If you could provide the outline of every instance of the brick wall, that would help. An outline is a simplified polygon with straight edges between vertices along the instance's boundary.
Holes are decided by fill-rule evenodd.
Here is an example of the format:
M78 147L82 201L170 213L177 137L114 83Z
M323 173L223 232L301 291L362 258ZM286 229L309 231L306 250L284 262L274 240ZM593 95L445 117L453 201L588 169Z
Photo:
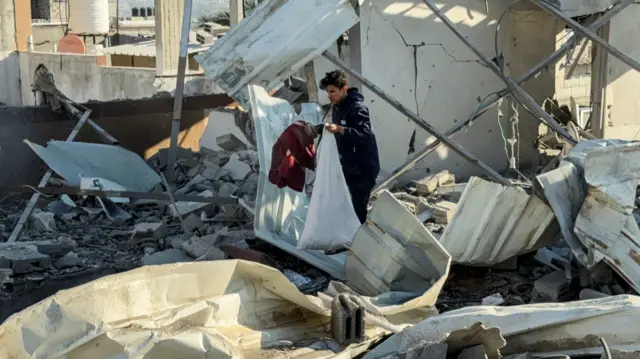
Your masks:
M556 66L556 98L560 104L570 105L572 97L577 105L586 106L590 106L591 78L591 43L588 44L586 49L581 57L577 60L578 64L570 78L566 79L566 74L576 60L576 57L583 43L581 41L575 48L571 56L565 56ZM566 29L560 33L557 47L562 46L568 37Z

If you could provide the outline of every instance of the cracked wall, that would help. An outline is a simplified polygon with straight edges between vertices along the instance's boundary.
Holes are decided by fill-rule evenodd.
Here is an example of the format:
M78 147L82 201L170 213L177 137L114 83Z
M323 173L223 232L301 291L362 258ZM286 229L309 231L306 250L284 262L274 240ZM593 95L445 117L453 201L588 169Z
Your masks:
M459 121L464 121L475 111L481 98L504 87L503 81L480 63L473 53L420 1L366 0L360 7L362 66L363 74L439 130L445 132ZM390 173L407 159L412 138L415 151L419 152L435 139L368 90L364 90L365 100L371 111L379 143L382 169ZM494 42L496 23L509 1L453 0L438 6L479 50L490 58L495 58ZM499 170L507 168L507 158L497 118L497 112L494 107L476 121L471 128L455 137L456 141L491 166ZM479 173L476 168L443 145L404 176L404 180L416 179L445 168L463 177ZM506 16L501 26L499 45L509 66L512 55L519 56L511 50L513 45L510 16ZM543 57L552 52L555 45L555 27L541 35L525 34L535 38L535 42L548 41L549 51L543 46L538 50ZM521 143L531 147L537 132L529 126L526 133L519 132ZM518 66L533 65L537 60L528 55L518 59ZM536 158L523 158L523 152L529 155L532 151L521 151L522 164L533 162ZM520 24L519 29L535 30L535 24ZM503 125L506 136L510 137L510 126L505 118ZM548 89L538 89L535 84L528 87L535 92L546 93ZM508 103L502 105L506 118L509 113Z

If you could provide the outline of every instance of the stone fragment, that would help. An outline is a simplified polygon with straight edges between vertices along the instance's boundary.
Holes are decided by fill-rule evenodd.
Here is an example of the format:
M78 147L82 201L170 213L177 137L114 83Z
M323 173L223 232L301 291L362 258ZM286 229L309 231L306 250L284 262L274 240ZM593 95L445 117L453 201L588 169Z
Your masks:
M200 237L194 236L189 239L182 244L182 250L190 256L194 258L199 258L206 255L210 252L211 248L216 248L217 242L220 235L226 233L226 228L220 231L219 231L214 234Z
M448 224L453 217L457 205L455 203L447 201L442 201L435 204L432 208L432 213L436 224Z
M204 166L204 168L200 174L203 178L208 179L215 179L217 174L220 170L219 166L216 165L212 163L208 165Z
M210 261L223 260L227 258L227 254L223 251L217 247L213 246L215 247L210 247L205 254L197 258L195 261Z
M52 256L62 256L68 253L73 250L77 247L77 243L73 240L69 238L61 237L56 240L35 241L31 242L24 242L27 243L34 244L37 248L40 253Z
M608 297L611 295L587 288L584 288L579 294L579 299L582 300L586 300L602 298Z
M505 301L500 293L496 293L482 299L482 305L487 306L497 306L503 304L504 304Z
M225 182L220 187L218 194L219 197L231 197L237 190L238 188L239 187L231 183Z
M205 225L204 224L200 218L200 217L192 213L185 219L184 218L184 223L185 229L187 233L192 233L201 228Z
M419 195L423 196L427 196L436 190L440 186L455 183L455 176L446 170L433 175L424 178L416 183L416 191Z
M565 277L565 273L557 271L554 271L542 277L534 282L535 295L537 300L544 301L549 301L556 302L565 298L570 294L570 287L571 281Z
M42 232L53 232L57 231L57 228L54 216L54 214L50 212L46 212L36 209L31 215L31 221L35 229Z
M233 134L231 133L216 137L216 142L219 147L231 152L240 151L246 150L247 148L246 144L245 144Z
M191 262L193 259L185 254L182 250L178 249L168 249L168 250L157 252L153 254L145 256L141 259L142 265L159 265L176 263L185 262Z
M83 265L83 260L79 258L77 254L73 252L69 252L54 263L54 266L59 270Z
M255 196L257 193L258 184L259 180L259 173L252 173L243 181L239 188L238 193L238 197L242 197L246 195Z
M193 189L196 185L201 183L205 181L207 179L206 178L199 174L194 177L186 184L175 192L177 194L185 194Z
M234 181L242 181L252 172L251 167L247 164L239 160L239 156L236 154L234 154L230 157L229 162L222 168L228 170L231 177Z
M175 217L180 215L183 216L200 209L205 209L205 207L216 206L211 204L199 202L177 202L174 207L173 203L169 207ZM214 195L210 189L199 194L197 196L208 197L213 197ZM176 207L178 208L177 213L176 211Z
M146 222L136 224L133 230L132 238L149 238L158 239L164 237L166 233L166 226L161 222L156 222L152 223Z
M37 248L34 244L14 243L2 243L0 246L0 268L8 269L12 269L15 274L23 274L30 273L40 268L44 269L50 267L50 256L38 252Z

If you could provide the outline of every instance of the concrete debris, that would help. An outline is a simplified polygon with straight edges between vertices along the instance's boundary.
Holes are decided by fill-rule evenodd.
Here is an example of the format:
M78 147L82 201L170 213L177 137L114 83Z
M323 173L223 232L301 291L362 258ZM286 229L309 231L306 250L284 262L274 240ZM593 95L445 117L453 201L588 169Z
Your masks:
M78 254L77 254L73 252L69 252L55 262L54 265L57 269L61 270L62 269L75 267L79 267L83 265L83 260L79 258Z
M564 301L573 297L575 293L571 293L571 279L566 278L565 273L554 271L539 279L534 284L535 294L532 296L537 297L533 300L541 302L553 302Z
M482 305L489 306L495 306L502 305L505 301L501 294L500 293L496 293L482 299Z
M449 185L455 185L455 177L449 171L445 170L434 175L426 177L421 180L416 182L416 191L419 195L423 196L427 196L436 191L440 186Z
M18 243L4 243L0 245L0 268L13 270L13 274L25 274L33 272L37 270L43 270L49 267L50 263L50 256L40 253L35 245Z
M182 250L176 249L170 249L154 253L153 254L144 256L141 260L143 265L159 265L177 263L185 262L189 262L193 260L192 258L185 254Z
M239 139L233 134L229 133L230 134L223 135L216 138L217 145L224 150L232 152L246 150L247 146Z
M462 350L458 357L458 359L487 359L487 354L483 345L478 345L465 349Z
M204 223L199 216L196 215L192 213L183 221L184 228L187 233L193 233L199 230L204 226Z
M437 203L431 207L431 212L436 224L440 224L447 225L452 219L454 215L456 208L457 204L452 202L446 201L442 201Z
M229 176L235 181L241 181L245 179L252 171L250 166L240 160L238 155L236 154L231 156L228 163L222 168L229 171Z
M34 211L31 215L32 224L34 225L35 229L39 231L54 232L57 230L54 214L50 212L46 212L38 210L34 210Z

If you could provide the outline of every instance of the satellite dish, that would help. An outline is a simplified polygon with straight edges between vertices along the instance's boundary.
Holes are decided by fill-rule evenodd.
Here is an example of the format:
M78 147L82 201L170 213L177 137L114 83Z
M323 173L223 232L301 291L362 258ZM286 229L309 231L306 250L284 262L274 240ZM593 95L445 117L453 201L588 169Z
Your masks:
M84 42L81 38L76 35L68 34L61 39L58 43L57 49L59 53L85 54L86 48Z

